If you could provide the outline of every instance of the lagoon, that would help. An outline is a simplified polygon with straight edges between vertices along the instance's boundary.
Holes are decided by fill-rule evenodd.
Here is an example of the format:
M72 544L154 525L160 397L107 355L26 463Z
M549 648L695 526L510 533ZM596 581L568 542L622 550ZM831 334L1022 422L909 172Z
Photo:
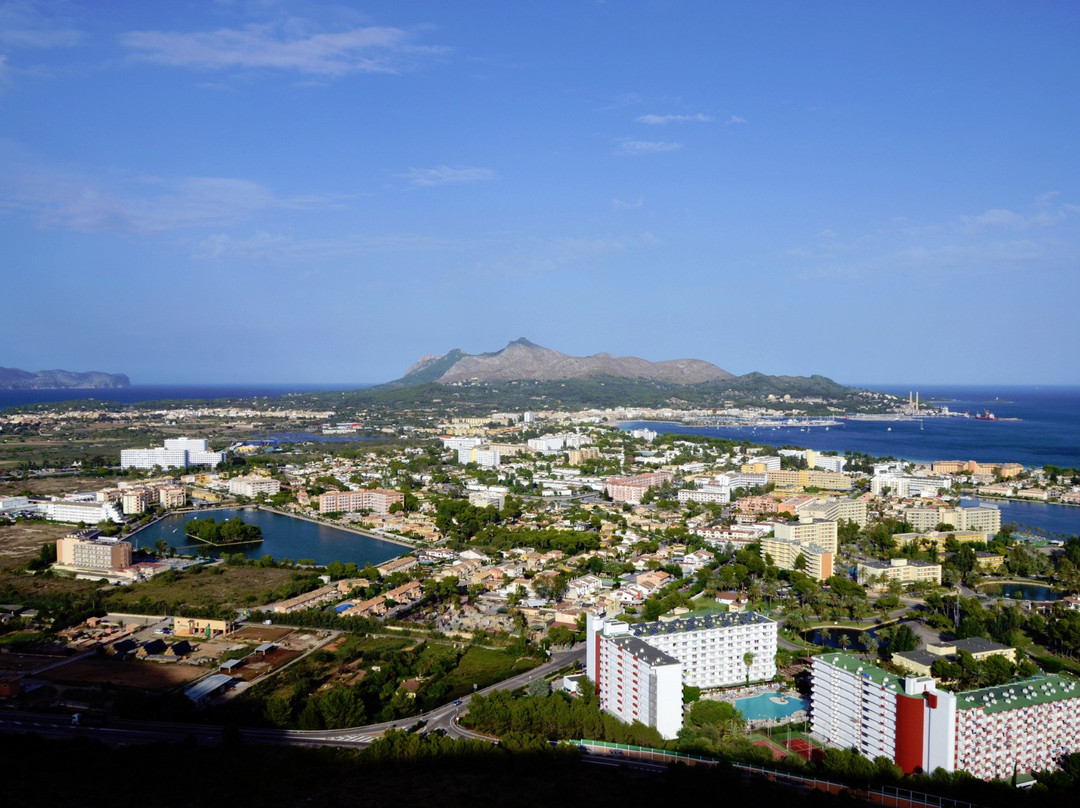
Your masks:
M223 552L230 554L238 552L249 558L259 558L267 554L276 559L312 559L316 564L325 565L335 561L356 563L361 568L368 563L378 565L405 552L407 547L327 525L255 508L223 508L169 516L136 533L131 539L135 547L153 549L158 541L162 540L182 553L191 553L218 557ZM219 521L239 517L244 521L262 528L264 540L260 543L218 549L206 544L194 542L186 537L184 527L191 519L209 517Z
M1037 584L1019 583L994 583L985 585L979 588L979 593L987 595L1017 600L1024 600L1040 602L1057 601L1063 597L1063 593L1051 587Z

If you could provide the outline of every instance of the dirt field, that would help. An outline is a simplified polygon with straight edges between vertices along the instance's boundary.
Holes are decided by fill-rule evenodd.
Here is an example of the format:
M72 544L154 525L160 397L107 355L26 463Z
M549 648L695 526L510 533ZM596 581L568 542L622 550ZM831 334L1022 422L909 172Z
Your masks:
M201 677L207 673L207 669L189 665L173 663L164 664L151 662L124 661L103 657L90 657L64 665L42 674L38 678L58 683L93 684L109 683L149 690L167 689L185 684Z
M52 543L71 532L75 526L66 524L38 521L30 521L11 525L0 526L0 569L10 569L24 565L29 560L38 555L42 544Z
M118 480L123 478L61 476L57 477L32 478L25 480L19 480L0 482L0 496L9 496L20 495L27 491L36 496L45 496L84 491L97 490L114 486Z
M15 671L25 673L31 673L43 667L54 664L64 657L50 657L37 654L3 653L0 657L0 671Z
M233 669L230 673L247 681L251 681L268 672L277 669L301 655L300 651L282 649L278 648L265 655L254 655L247 658L244 665Z
M248 625L231 635L230 639L242 641L251 641L260 643L269 642L278 642L289 634L293 633L294 629L274 626Z

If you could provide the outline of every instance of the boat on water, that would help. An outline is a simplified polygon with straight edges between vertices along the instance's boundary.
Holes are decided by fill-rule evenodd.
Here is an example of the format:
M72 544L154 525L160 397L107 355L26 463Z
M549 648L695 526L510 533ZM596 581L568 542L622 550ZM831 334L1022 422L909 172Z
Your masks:
M975 416L976 420L983 420L992 421L997 419L995 414L989 410L985 410L982 414L976 414Z

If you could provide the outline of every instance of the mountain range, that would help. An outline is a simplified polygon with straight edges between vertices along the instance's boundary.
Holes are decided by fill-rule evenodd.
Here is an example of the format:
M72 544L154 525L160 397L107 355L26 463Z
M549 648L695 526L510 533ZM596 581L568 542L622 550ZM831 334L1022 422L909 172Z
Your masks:
M473 355L455 349L441 356L425 356L408 369L403 377L390 384L397 386L408 386L432 382L450 384L475 381L484 382L509 381L550 381L571 379L612 378L638 379L677 385L691 385L733 379L732 374L706 361L694 359L679 359L655 362L635 357L617 357L605 352L583 357L572 356L534 344L524 337L510 343L500 351Z
M125 388L130 386L129 377L123 374L112 374L98 371L76 372L61 370L50 370L31 372L15 368L0 368L0 389L82 389Z

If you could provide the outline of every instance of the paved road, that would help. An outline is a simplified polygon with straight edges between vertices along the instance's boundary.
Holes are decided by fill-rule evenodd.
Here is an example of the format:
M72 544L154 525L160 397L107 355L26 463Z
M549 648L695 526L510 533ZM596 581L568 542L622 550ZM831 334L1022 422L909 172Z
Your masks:
M206 745L219 745L222 741L226 730L216 725L178 724L112 719L102 722L88 718L74 725L70 716L8 711L0 711L0 732L30 733L52 738L90 737L112 745L139 743L193 741ZM364 747L390 729L406 729L423 720L425 732L441 729L454 737L487 739L460 726L455 721L466 710L472 695L417 716L345 729L313 731L242 728L236 730L246 742L308 746ZM514 689L585 658L585 645L553 654L550 660L532 670L478 691L482 695L498 689Z

